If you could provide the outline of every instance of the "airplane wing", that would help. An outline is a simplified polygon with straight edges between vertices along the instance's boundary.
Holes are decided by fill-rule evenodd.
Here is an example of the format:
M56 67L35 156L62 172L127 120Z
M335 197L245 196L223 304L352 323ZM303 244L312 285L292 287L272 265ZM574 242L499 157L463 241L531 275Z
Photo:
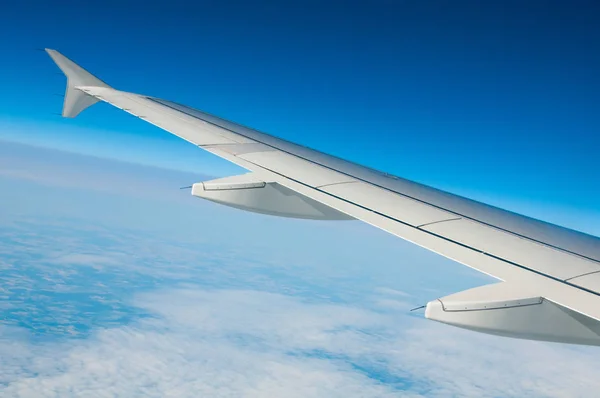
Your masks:
M247 169L247 174L193 184L192 195L245 210L286 217L331 220L357 219L496 278L501 282L472 289L428 302L425 313L427 318L452 325L481 332L519 338L600 346L600 238L533 219L362 166L252 129L177 103L153 97L116 90L92 75L55 50L46 49L48 53L68 78L63 117L73 117L98 101L106 102L161 128L207 151Z

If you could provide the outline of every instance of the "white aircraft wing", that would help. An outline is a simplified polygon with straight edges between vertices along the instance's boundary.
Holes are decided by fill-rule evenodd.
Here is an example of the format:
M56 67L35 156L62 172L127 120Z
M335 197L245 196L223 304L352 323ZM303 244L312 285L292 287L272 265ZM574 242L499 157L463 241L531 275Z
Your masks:
M418 245L499 279L501 282L472 289L428 302L425 314L427 318L467 329L510 337L581 344L600 345L600 238L533 219L378 171L272 136L177 103L143 95L115 90L56 51L47 49L48 53L69 79L62 116L73 117L95 102L104 101L163 129L207 151L249 170L248 174L197 183L192 186L192 195L241 209L286 217L332 220L358 219Z

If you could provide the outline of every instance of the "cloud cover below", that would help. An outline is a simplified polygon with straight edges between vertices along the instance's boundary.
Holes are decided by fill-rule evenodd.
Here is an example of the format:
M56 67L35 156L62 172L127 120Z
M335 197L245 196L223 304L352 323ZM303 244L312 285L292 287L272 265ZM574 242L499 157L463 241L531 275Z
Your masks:
M476 396L481 397L514 396L546 396L563 397L582 396L600 384L593 374L597 361L589 350L481 336L433 324L401 314L385 314L344 305L310 303L296 297L248 290L203 290L187 288L139 295L133 301L153 315L131 325L99 330L88 339L31 345L21 340L2 346L2 362L6 396L41 397L86 396L179 396L254 397L275 396L298 397Z
M47 164L43 174L23 158L40 153L20 146L23 156L11 163L12 176L0 177L0 188L12 195L0 197L0 258L3 325L0 329L0 395L21 397L116 396L283 396L296 397L477 396L586 396L600 386L594 371L598 365L597 348L557 345L487 336L432 323L406 310L428 299L492 281L484 276L358 223L329 224L283 220L248 214L180 196L139 197L134 190L111 189L111 180L166 189L171 173L140 181L136 178L145 170L122 164L87 163L81 158L63 159L63 164L74 164L81 179L89 172L104 170L102 187L77 186L76 181L57 183L55 173ZM27 167L37 179L16 177Z

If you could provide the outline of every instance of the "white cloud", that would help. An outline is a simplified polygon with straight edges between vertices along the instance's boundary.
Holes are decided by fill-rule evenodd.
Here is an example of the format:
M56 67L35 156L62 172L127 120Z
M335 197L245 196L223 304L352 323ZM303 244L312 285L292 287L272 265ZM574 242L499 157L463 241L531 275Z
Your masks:
M486 397L513 396L517 397L530 396L566 397L589 396L590 391L597 391L600 386L600 381L595 375L599 363L598 356L600 350L596 347L582 347L503 338L466 331L434 323L423 321L416 324L396 340L394 349L388 354L390 368L402 369L422 381L428 396L469 396Z
M485 397L508 396L584 396L600 387L600 382L595 376L598 349L565 346L493 337L460 330L406 316L395 316L347 306L305 301L294 297L257 291L184 289L138 295L133 302L155 315L125 327L100 330L91 338L60 343L31 344L21 339L3 339L0 350L6 395L19 397L118 396L305 397L468 396Z
M87 265L91 266L98 265L119 265L123 263L123 259L118 259L113 256L111 256L104 254L103 255L83 253L68 253L60 256L51 260L50 262L59 264L80 265Z
M30 397L107 396L315 397L458 396L494 397L499 396L588 396L600 388L595 372L600 362L596 347L574 347L486 336L426 321L407 309L438 296L488 282L488 278L359 223L327 224L281 220L242 213L198 201L189 206L166 206L161 202L142 200L162 190L171 192L174 183L170 173L145 180L146 168L124 172L126 165L109 166L111 162L70 159L52 163L50 158L33 163L15 153L0 159L0 168L9 163L4 181L14 195L0 198L0 252L3 272L0 290L10 304L2 309L11 313L5 324L27 324L28 328L0 326L0 396ZM27 335L34 329L47 327L41 338ZM14 177L45 183L17 183ZM123 316L138 311L149 318ZM196 286L181 287L192 281L204 286L205 291ZM165 290L139 293L159 286ZM112 193L128 193L124 199ZM332 242L344 245L342 252ZM176 177L188 183L184 174Z
M362 334L346 328L369 327L379 324L379 315L365 311L342 306L309 304L287 296L249 291L183 291L140 295L136 301L157 316L132 326L99 331L93 338L54 346L46 344L33 348L24 343L9 348L3 344L3 351L18 350L18 355L4 355L2 367L15 369L15 362L22 361L22 378L15 370L4 393L11 396L33 397L74 396L184 396L247 397L283 396L290 397L322 396L327 397L396 396L390 388L355 371L344 361L301 354L306 350L329 350L341 354L346 344L355 353L365 339Z
M397 311L406 311L415 308L415 304L411 304L410 302L385 298L374 299L374 305L379 308Z
M409 293L395 289L394 289L387 287L380 287L376 289L376 293L377 292L384 295L393 296L408 297L412 296Z

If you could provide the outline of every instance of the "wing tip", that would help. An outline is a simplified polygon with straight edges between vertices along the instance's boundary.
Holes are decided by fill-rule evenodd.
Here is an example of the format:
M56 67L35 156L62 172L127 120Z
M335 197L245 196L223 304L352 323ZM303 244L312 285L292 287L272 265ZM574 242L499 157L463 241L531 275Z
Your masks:
M80 86L111 87L62 54L58 51L50 48L43 48L46 52L67 77L67 87L63 107L62 116L68 118L72 118L76 116L82 111L88 107L99 101L99 100L77 89Z

